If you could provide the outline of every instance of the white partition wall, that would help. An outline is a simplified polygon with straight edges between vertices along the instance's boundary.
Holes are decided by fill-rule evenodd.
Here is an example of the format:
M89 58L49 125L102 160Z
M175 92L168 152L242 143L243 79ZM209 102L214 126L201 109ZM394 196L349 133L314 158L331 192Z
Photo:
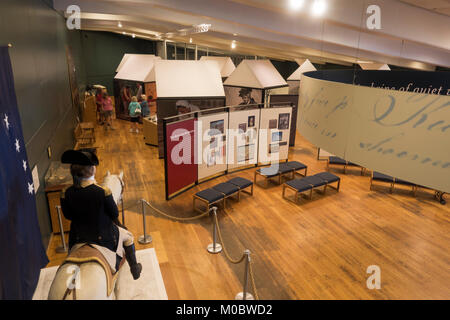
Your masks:
M261 109L260 124L259 143L258 162L262 164L272 162L282 161L288 159L290 129L292 118L292 107L286 107L284 108L267 108Z
M227 139L227 147L228 153L227 157L228 161L228 170L233 170L251 165L257 164L258 160L257 161L258 153L257 155L259 134L260 116L260 109L256 109L252 110L229 112L229 131Z
M198 164L198 179L200 180L227 171L227 149L226 151L227 141L228 113L220 113L206 116L199 117L197 124L197 131L200 136L198 138L197 158Z

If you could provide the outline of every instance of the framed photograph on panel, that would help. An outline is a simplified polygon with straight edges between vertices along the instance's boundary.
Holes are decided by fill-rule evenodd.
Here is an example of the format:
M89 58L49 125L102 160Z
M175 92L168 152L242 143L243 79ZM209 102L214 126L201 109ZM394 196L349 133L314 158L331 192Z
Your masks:
M209 135L211 136L215 135L224 134L224 120L216 120L218 121L214 121L210 122L210 128Z
M283 132L273 132L272 135L272 142L277 142L282 140Z
M282 113L280 114L279 115L278 126L278 130L287 130L289 129L289 125L290 115L289 113Z
M253 115L254 116L249 116L248 119L248 127L250 128L255 126L255 116Z
M273 120L269 120L269 129L277 129L277 119L271 119Z

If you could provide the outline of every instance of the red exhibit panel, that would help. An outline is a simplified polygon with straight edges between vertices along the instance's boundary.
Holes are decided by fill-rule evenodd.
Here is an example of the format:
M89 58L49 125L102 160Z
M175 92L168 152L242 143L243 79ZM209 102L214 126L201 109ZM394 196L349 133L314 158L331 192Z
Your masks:
M166 196L167 198L181 190L195 183L198 178L198 167L194 160L196 151L195 148L195 141L196 137L195 132L195 119L192 119L185 120L166 124L166 130L165 134L166 140L165 160L166 166Z

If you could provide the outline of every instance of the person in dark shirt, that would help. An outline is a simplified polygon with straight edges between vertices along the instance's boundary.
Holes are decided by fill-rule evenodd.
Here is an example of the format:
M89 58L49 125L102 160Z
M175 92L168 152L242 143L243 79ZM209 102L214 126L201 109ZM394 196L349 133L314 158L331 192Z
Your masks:
M61 192L61 208L66 219L71 221L69 236L69 249L74 250L86 244L97 248L105 257L113 269L118 270L118 265L124 252L134 279L139 279L142 268L141 264L136 262L135 249L132 234L120 226L118 219L119 212L110 189L96 184L94 177L99 160L93 152L78 150L67 150L62 156L61 163L70 163L74 184Z

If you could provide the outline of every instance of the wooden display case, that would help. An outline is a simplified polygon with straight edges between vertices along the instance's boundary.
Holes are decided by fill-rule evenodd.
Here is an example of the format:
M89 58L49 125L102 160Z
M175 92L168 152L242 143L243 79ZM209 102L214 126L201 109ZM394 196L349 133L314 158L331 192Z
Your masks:
M158 139L157 122L152 121L148 118L143 118L143 127L144 139L146 144L154 146L158 146Z

